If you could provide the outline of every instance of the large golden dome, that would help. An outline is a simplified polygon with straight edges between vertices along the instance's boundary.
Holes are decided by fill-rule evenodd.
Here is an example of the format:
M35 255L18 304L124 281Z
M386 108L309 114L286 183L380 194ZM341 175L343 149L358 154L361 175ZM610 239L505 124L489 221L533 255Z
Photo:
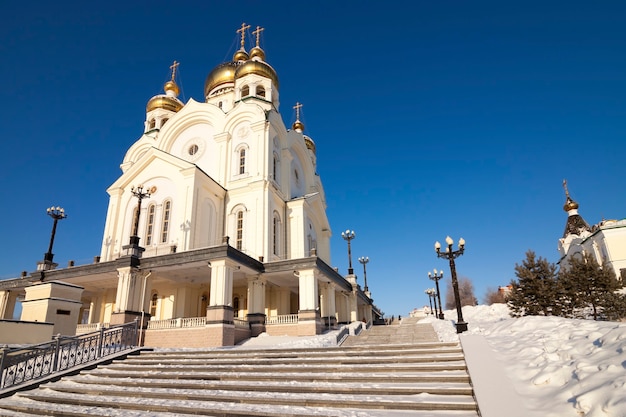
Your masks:
M268 64L262 61L252 60L248 60L236 69L235 74L235 80L249 74L254 74L262 76L271 79L277 89L278 89L279 85L278 77L274 69Z
M314 153L312 154L316 154L316 147L314 141L309 137L303 134L306 147Z
M215 88L223 84L230 83L234 83L235 77L235 71L239 63L235 62L227 62L219 65L212 70L207 77L205 81L204 89L205 97L208 97L209 93Z

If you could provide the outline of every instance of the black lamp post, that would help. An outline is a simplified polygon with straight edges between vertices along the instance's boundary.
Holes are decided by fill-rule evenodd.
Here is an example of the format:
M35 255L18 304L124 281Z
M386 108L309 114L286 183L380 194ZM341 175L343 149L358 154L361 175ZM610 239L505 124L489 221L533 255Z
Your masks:
M38 270L48 270L53 269L58 265L53 262L53 258L54 254L52 252L57 225L58 221L63 219L67 217L65 213L63 208L54 206L47 209L47 213L53 220L53 225L49 245L48 251L44 255L44 260L38 263Z
M369 258L367 257L359 257L358 260L363 266L364 274L364 291L367 292L368 292L368 288L366 274L366 265L369 261Z
M461 333L468 330L467 323L463 320L458 284L454 259L460 256L464 253L465 240L462 238L459 239L459 243L458 250L454 251L451 249L454 242L450 236L446 236L446 242L447 246L445 252L441 252L441 244L437 241L435 244L435 249L438 257L441 258L448 259L451 271L452 283L458 317L456 325L457 333Z
M139 185L137 188L133 187L131 189L131 193L138 199L137 212L135 217L132 231L129 244L122 247L127 251L127 254L135 257L139 257L144 250L144 248L139 247L139 243L140 239L138 233L139 222L141 211L141 203L144 198L149 198L151 194L150 190L144 192L143 185Z
M442 311L442 305L440 297L440 291L438 283L439 281L443 276L443 271L439 271L439 274L435 268L432 275L428 271L428 275L430 279L435 281L436 285L436 292L438 300L439 306L439 313L438 318L443 320L444 319L444 315Z
M348 247L348 256L349 262L348 275L353 275L354 272L352 267L351 254L351 242L355 237L355 232L348 229L349 230L347 230L341 234L342 238L347 241Z
M428 296L429 297L430 313L431 315L435 314L433 312L433 304L432 302L433 298L433 294L434 290L432 289L428 289L424 291ZM436 304L435 307L436 309Z

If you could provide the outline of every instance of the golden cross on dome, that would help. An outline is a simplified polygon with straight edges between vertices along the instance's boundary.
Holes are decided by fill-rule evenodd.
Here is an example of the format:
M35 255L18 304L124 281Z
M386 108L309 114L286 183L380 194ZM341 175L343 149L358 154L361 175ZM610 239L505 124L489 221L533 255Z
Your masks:
M301 109L303 105L301 103L297 102L295 106L293 107L296 111L296 120L299 120L300 113L300 109Z
M241 34L241 49L245 49L245 31L250 28L250 25L246 25L245 23L246 22L242 23L241 28L236 31L236 32Z
M259 47L260 37L261 32L265 29L258 26L257 26L256 30L251 33L256 36L256 47Z
M175 76L177 68L178 67L180 63L175 60L174 59L172 66L171 64L170 68L172 72L171 76L171 80L173 81L175 80Z
M566 197L569 198L570 198L569 191L568 193L567 182L565 178L563 181L563 187L565 191Z

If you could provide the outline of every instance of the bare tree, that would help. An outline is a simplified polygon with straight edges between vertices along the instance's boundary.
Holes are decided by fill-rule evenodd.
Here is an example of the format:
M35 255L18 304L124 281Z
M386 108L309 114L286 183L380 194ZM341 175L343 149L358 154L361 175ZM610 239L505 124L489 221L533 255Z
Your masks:
M503 292L498 289L488 288L487 290L484 298L485 304L490 305L498 303L505 303L505 297L504 292Z
M474 288L470 278L463 277L458 279L459 294L461 306L466 306L468 305L473 306L478 304L478 301L474 293ZM450 310L456 308L453 289L451 279L446 282L445 308Z

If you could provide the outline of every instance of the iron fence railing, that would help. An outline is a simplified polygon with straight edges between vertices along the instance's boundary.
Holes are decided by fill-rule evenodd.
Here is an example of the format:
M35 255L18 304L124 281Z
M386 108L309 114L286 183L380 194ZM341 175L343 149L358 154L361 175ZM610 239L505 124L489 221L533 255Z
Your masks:
M138 320L133 322L105 329L75 337L57 336L53 341L18 349L0 348L0 390L24 383L44 378L58 372L64 371L73 367L87 364L108 356L134 348L138 341Z

